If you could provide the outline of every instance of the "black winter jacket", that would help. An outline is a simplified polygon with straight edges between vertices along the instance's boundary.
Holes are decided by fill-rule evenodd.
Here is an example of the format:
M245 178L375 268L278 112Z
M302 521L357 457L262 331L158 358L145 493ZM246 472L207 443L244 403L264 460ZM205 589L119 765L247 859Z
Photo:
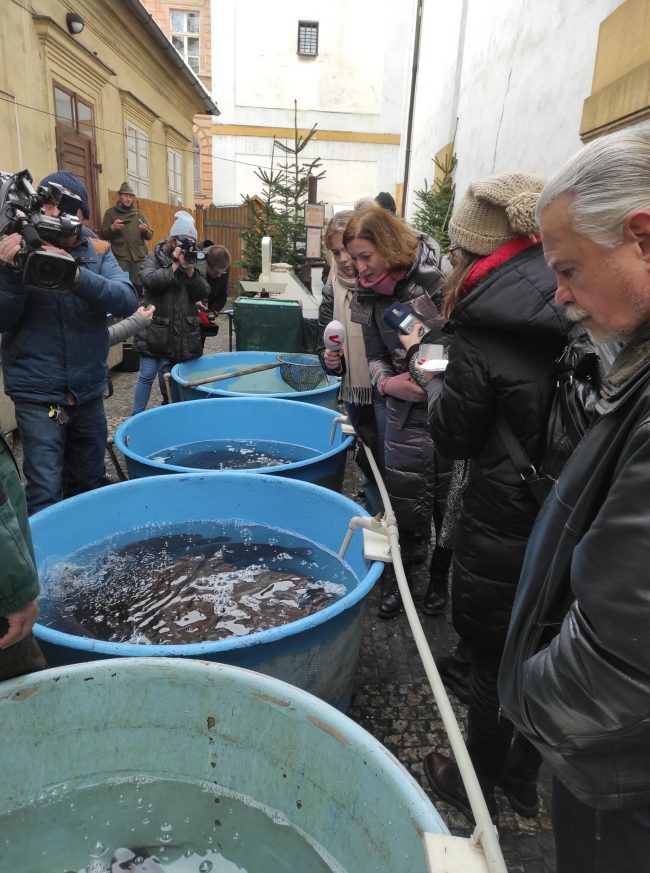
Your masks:
M648 641L650 606L648 578L650 531L650 329L645 330L619 355L610 372L594 423L562 472L533 529L522 572L502 664L499 686L502 706L519 731L536 745L562 783L583 803L602 809L650 804L650 648Z
M406 353L399 341L397 333L383 321L383 312L396 300L406 304L424 324L432 329L434 337L440 338L443 322L440 314L442 301L442 275L439 268L440 253L437 243L426 235L422 235L413 263L406 275L397 285L393 295L385 296L361 289L357 291L351 307L351 320L363 324L364 340L373 385L378 386L383 379L407 371ZM386 431L384 447L385 480L400 529L424 535L428 540L435 495L435 473L432 441L428 430L426 401L412 403L386 395ZM422 557L404 554L405 561Z
M501 412L533 463L537 463L543 453L547 421L555 385L556 360L564 348L570 325L554 304L555 277L544 261L541 245L534 246L506 261L487 275L453 310L447 328L454 332L441 395L430 408L430 427L437 449L449 459L473 459L455 536L452 594L452 613L455 627L462 637L496 653L502 651L527 540L539 507L529 489L518 474L494 425L497 414Z
M194 359L202 355L202 347L200 335L200 323L196 303L209 295L210 289L206 280L196 267L191 278L182 269L172 270L173 259L165 250L165 240L156 245L154 252L147 256L140 273L140 280L144 287L145 304L153 303L156 309L152 320L144 333L138 336L136 346L141 353L148 356L167 358L173 363Z

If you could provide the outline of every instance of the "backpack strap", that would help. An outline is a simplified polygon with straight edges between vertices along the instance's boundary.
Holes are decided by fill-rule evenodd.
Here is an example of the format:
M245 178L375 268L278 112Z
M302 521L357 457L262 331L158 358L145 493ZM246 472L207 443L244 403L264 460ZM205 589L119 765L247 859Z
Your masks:
M495 422L496 428L516 471L529 488L533 496L540 506L543 504L553 482L551 478L539 473L510 427L502 413L498 412Z

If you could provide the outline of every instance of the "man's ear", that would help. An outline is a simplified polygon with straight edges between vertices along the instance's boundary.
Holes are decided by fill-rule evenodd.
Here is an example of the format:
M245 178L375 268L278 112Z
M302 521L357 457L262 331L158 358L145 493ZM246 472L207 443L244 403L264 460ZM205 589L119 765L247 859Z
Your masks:
M643 257L650 262L650 210L638 210L628 215L625 221L625 227L626 231L637 243L641 250Z

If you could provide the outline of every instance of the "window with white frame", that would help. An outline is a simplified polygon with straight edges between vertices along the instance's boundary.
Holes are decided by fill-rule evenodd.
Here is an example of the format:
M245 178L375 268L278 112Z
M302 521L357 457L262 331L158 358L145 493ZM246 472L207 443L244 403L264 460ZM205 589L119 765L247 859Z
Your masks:
M318 55L318 41L319 23L314 21L299 21L298 26L298 38L297 53L301 55L315 56Z
M200 42L199 38L200 24L200 12L171 11L171 41L178 52L195 74L199 76L200 58Z
M127 154L127 178L129 183L138 196L149 197L149 166L148 149L149 143L147 133L131 124L127 123L125 127Z
M168 149L168 177L169 203L173 205L182 205L183 201L182 162L182 158L181 154L172 149Z
M202 195L201 170L201 157L199 144L196 138L192 139L193 163L194 191L197 195Z

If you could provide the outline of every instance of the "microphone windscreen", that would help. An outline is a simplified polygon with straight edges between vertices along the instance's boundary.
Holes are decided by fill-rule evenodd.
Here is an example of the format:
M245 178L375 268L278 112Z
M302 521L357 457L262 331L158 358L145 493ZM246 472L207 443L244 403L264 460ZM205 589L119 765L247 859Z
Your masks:
M342 323L337 320L333 320L325 327L324 334L324 344L326 348L332 351L339 351L343 346L345 339L345 329Z

